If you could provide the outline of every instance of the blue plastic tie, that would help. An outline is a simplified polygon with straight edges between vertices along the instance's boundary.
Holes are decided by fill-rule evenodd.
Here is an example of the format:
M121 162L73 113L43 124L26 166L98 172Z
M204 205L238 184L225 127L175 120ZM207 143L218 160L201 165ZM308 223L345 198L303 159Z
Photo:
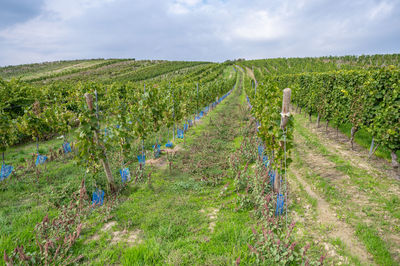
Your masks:
M265 167L268 167L269 166L269 162L268 157L267 155L263 155L263 165L264 163Z
M1 181L6 178L9 177L13 170L13 166L4 164L1 166L0 177L0 181Z
M144 155L138 155L137 158L139 163L144 165L145 163L146 156Z
M277 203L276 207L275 216L281 215L283 214L284 206L284 195L282 194L278 194L277 197Z
M97 189L97 190L93 192L92 199L92 205L97 206L102 206L104 201L104 191L102 190Z
M39 155L37 155L36 166L40 164L44 164L47 159L47 156L37 154Z
M258 146L258 152L260 158L262 156L264 151L264 147L261 145Z
M177 132L177 137L181 139L183 139L184 135L184 133L182 129L178 129Z
M62 145L63 147L64 153L66 154L70 152L72 152L72 150L70 144L67 142L66 142Z
M122 183L124 183L131 180L130 173L130 172L129 168L123 168L125 169L121 169L119 170L121 177Z
M173 147L173 143L170 141L169 141L164 145L168 148L172 148Z
M275 179L275 172L271 170L269 172L270 182L270 186L273 187Z

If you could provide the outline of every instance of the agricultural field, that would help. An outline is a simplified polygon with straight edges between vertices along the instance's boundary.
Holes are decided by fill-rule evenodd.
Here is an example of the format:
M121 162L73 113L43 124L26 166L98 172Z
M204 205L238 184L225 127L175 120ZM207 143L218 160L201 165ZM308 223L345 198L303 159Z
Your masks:
M245 60L227 61L223 63L155 60L101 59L49 62L0 68L0 150L3 156L0 180L0 265L49 265L69 264L112 265L400 265L400 54L385 55Z

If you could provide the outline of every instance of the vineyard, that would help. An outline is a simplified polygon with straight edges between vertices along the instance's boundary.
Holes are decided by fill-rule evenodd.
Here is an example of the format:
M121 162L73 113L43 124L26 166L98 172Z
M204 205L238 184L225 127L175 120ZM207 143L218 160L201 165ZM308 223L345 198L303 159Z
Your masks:
M2 155L0 182L0 237L1 265L115 264L132 265L324 265L398 265L400 261L400 54L386 55L248 60L227 61L223 63L124 59L99 59L51 62L0 68L0 151Z

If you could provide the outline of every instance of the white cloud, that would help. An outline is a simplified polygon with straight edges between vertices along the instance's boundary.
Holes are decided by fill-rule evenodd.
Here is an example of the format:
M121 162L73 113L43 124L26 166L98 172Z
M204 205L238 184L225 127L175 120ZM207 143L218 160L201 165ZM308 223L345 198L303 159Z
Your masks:
M202 2L201 0L177 0L176 3L178 3L189 6L194 6Z
M170 4L169 9L168 9L170 13L178 15L182 15L187 14L194 10L194 8L203 2L200 0L177 0Z
M248 40L253 41L264 41L275 40L280 38L286 35L288 31L286 24L283 18L279 15L275 15L263 10L258 11L250 11L245 14L241 17L240 21L236 21L232 26L230 30L231 35L230 39Z
M376 19L383 18L389 15L392 11L394 7L393 3L389 3L385 1L383 1L372 7L369 11L369 19L373 20Z
M39 15L23 22L13 24L5 23L7 27L0 30L0 65L15 64L48 60L108 57L127 57L178 60L223 60L241 57L250 58L261 58L281 56L305 56L339 54L399 51L400 35L400 5L399 1L355 0L350 2L343 0L333 2L326 0L303 0L299 1L285 0L255 0L250 2L243 0L170 0L166 1L156 0L137 1L123 0L45 0Z
M58 1L50 0L46 0L44 8L45 12L50 14L54 14L58 18L62 20L67 20L79 17L84 15L88 10L101 7L116 1L114 0L94 0L96 1L90 0L56 0Z

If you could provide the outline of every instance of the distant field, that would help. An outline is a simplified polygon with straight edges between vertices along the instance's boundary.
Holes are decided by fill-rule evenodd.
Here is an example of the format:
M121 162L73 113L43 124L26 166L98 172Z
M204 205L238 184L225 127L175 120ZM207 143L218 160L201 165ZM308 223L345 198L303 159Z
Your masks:
M90 60L76 60L70 61L48 62L37 64L32 64L4 67L0 68L0 78L7 80L14 78L19 78L20 80L39 85L42 84L48 84L54 82L69 82L90 81L105 82L109 83L117 81L139 81L163 75L170 75L174 73L179 74L183 74L186 69L205 64L207 62L181 62L158 60L140 60L138 61L130 59L94 59Z
M106 62L108 60L100 59L93 59L91 60L83 60L61 61L49 62L30 64L13 66L1 67L0 70L0 77L4 79L19 78L24 80L41 77L51 74L59 73L65 71L73 69L81 69L90 66L92 66Z

